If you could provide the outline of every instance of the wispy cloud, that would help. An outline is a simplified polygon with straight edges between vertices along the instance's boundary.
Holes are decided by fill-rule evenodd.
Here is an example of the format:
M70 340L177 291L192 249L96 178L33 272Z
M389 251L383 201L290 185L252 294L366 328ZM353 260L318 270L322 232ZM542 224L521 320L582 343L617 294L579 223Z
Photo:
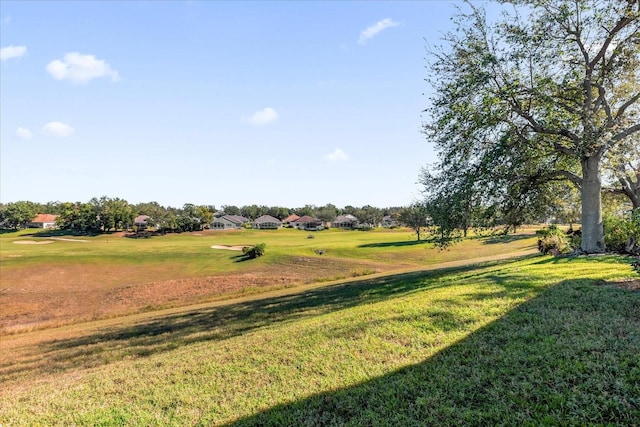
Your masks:
M42 133L49 136L60 138L64 138L69 136L74 133L75 129L68 125L61 122L48 122L42 129Z
M374 37L386 29L394 27L399 25L399 22L394 21L389 18L379 21L375 24L370 26L361 32L360 37L358 41L359 44L364 44L370 39Z
M88 54L84 55L77 52L66 53L63 60L55 60L50 62L46 67L46 69L52 77L58 80L67 80L73 83L86 83L94 79L104 77L109 77L113 81L119 80L118 72L112 69L110 65L103 60L99 60L93 55Z
M338 148L337 147L334 151L326 156L325 157L326 160L333 162L345 161L349 159L349 157L342 149Z
M32 135L31 131L25 128L19 127L18 127L16 131L16 136L20 138L21 139L26 140L31 139Z
M279 115L272 107L268 107L264 109L256 112L255 112L250 119L251 124L256 125L264 125L272 122L278 119Z
M21 57L25 54L27 50L26 46L8 46L0 49L0 60L3 62L10 59L15 58Z

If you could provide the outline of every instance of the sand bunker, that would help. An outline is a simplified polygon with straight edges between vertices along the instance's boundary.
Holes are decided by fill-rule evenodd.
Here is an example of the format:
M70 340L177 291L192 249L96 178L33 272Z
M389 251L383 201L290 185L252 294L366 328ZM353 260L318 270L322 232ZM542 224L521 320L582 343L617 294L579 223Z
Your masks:
M55 242L52 240L37 241L25 240L20 240L12 242L15 244L24 244L33 245L50 244Z
M242 249L246 246L239 246L219 245L214 245L210 248L217 249L229 250L238 251L242 251Z

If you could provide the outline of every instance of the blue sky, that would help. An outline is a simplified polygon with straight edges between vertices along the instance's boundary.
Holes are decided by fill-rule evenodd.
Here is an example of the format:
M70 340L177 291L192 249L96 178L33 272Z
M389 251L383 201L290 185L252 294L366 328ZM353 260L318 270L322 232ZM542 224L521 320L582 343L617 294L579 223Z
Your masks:
M436 44L449 27L458 1L370 2L70 1L0 1L2 61L0 65L0 201L84 201L104 195L123 198L132 203L155 201L166 206L181 206L185 203L224 205L260 204L293 207L325 204L386 207L407 205L420 196L416 181L421 167L435 160L433 149L420 132L428 99L425 64L427 43Z

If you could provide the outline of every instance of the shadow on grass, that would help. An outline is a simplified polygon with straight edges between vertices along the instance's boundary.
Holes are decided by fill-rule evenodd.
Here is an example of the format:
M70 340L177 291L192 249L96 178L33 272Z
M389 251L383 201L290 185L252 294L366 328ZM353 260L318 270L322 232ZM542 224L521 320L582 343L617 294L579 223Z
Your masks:
M52 341L40 344L30 363L22 365L0 364L0 371L6 380L17 377L28 371L30 375L37 374L56 373L102 365L127 358L148 356L198 342L222 340L277 323L286 322L365 304L369 304L423 290L449 286L452 281L439 279L450 274L462 274L466 277L482 274L484 269L496 265L503 266L511 261L496 261L481 264L439 269L426 272L413 272L347 282L277 297L264 298L153 318L143 322L124 327L116 327L75 338ZM515 297L530 289L514 290L511 296Z
M553 265L570 263L576 259L588 259L590 263L609 263L613 260L617 262L629 263L631 265L639 260L635 257L630 255L610 254L594 254L590 255L562 255L554 257L549 256L543 257L533 264L545 265L543 264Z
M0 234L6 234L15 233L19 231L20 230L14 229L12 229L0 228Z
M50 230L42 230L27 234L24 236L37 237L66 237L71 236L94 237L103 234L108 235L116 232L105 233L94 231L81 231L62 229L56 229Z
M499 235L486 238L483 241L484 244L504 244L511 243L517 241L529 239L536 237L532 234L510 234L508 235Z
M269 426L292 425L318 426L335 425L451 426L466 425L635 425L640 417L640 294L594 285L594 280L580 279L564 281L514 309L503 317L421 363L401 369L349 388L321 393L293 403L280 405L227 425L238 426Z
M400 247L415 246L424 245L432 242L428 240L413 240L411 241L384 242L376 243L372 243L359 245L358 248L375 248L396 247Z

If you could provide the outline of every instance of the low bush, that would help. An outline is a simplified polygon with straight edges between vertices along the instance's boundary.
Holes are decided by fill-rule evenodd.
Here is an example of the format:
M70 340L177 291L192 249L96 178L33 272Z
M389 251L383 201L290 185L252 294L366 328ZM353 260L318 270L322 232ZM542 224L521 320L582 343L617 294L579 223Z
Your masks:
M605 242L606 247L610 251L621 253L626 253L636 255L640 255L640 209L637 209L629 215L623 218L611 217L606 217L604 220Z
M538 241L538 247L539 251L545 254L549 253L555 250L560 253L566 252L571 250L568 241L567 235L555 225L551 225L535 232L537 235L541 236Z
M252 247L243 247L243 253L245 257L246 258L250 259L254 259L263 255L265 251L266 245L265 243L259 243Z

